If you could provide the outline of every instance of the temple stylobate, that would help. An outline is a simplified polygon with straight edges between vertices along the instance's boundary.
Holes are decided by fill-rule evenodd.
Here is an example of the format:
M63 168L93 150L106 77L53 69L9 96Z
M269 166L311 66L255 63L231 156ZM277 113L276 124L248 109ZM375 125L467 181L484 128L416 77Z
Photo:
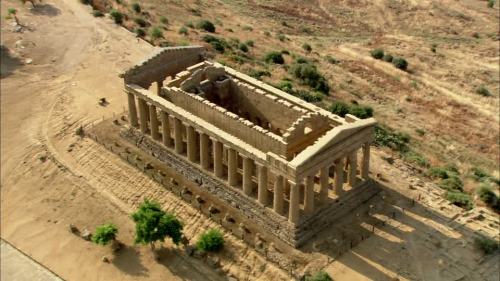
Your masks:
M264 235L271 235L295 247L300 246L312 236L337 220L340 214L351 211L377 192L369 180L370 146L376 121L372 118L361 120L350 114L343 118L220 64L205 60L205 51L201 46L163 48L151 57L123 73L129 112L129 128L122 134L132 141L144 140L149 144L142 146L159 159L188 177L200 181L199 188L206 192L207 200L214 200L222 202L250 223L257 225Z

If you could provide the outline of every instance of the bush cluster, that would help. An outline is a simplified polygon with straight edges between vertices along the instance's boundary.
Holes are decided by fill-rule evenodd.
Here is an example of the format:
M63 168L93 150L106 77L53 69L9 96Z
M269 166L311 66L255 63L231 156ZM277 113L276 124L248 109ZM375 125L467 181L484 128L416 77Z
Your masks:
M282 81L280 84L274 85L277 88L290 94L300 98L305 101L308 102L318 102L322 100L323 98L323 94L321 93L312 93L305 90L300 89L296 90L293 87L292 83L289 81Z
M385 61L391 63L397 68L403 70L407 70L408 64L408 63L404 58L400 57L394 57L390 54L389 53L385 53L383 49L378 48L373 50L370 53L373 58Z
M99 10L93 10L92 14L93 14L94 17L102 17L105 15Z
M318 271L320 272L317 272L313 275L305 278L306 281L333 281L333 280L327 273L323 271Z
M115 9L113 9L110 11L110 15L112 19L113 19L116 24L120 24L124 21L123 20L124 15L122 13Z
M498 241L485 237L481 237L483 236L476 238L475 241L476 246L485 254L491 254L498 250L500 248L499 245Z
M179 29L178 33L179 31L179 34L186 35L188 34L188 30L187 27L183 26Z
M213 228L212 228L202 234L196 243L196 247L200 250L203 251L212 252L216 252L222 249L224 245L224 239L222 234L220 230Z
M308 53L310 53L312 51L312 47L307 43L304 43L302 46L303 49Z
M135 11L137 13L141 13L141 8L140 4L136 3L133 3L131 6L133 11Z
M473 208L473 201L470 195L459 191L448 191L446 194L446 199L452 203L453 204L463 208L467 210L469 210Z
M319 72L314 64L307 62L307 60L302 60L298 59L296 63L293 64L291 68L291 72L296 78L300 79L302 83L307 85L316 91L326 94L328 94L330 89L329 85L327 81L323 75Z
M163 38L163 33L159 27L152 27L150 31L150 35L152 39L156 39Z
M382 49L377 49L379 48L372 50L370 53L373 58L378 59L382 59L384 56L384 50Z
M484 85L480 86L476 89L476 93L482 96L488 97L492 95L490 91L484 86L482 86Z
M371 107L367 106L363 106L356 104L349 105L349 104L340 101L336 101L329 106L329 111L333 113L342 117L345 117L346 114L351 114L359 118L365 119L373 116L373 110Z
M281 53L276 51L274 51L266 54L264 60L269 63L282 64L285 62L283 57Z
M102 225L97 227L94 234L91 239L95 243L104 246L108 244L112 241L116 239L116 234L117 236L118 231L117 227L114 224L108 223Z
M145 27L149 25L149 23L145 20L141 18L136 18L135 17L134 22L141 27Z
M407 70L408 64L408 63L405 59L400 57L395 57L397 58L393 58L392 63L396 68L403 70Z
M381 125L376 125L375 128L375 144L379 146L383 146L388 147L396 151L403 153L409 151L409 146L410 138L409 134L398 132L388 127Z
M250 76L257 79L261 80L262 76L265 76L270 77L271 75L272 74L268 71L262 70L257 70L251 69L248 74Z
M208 32L214 33L216 29L214 24L211 22L207 20L201 20L197 23L196 27L199 29L202 29Z
M204 41L211 44L211 45L216 51L220 53L224 53L226 48L230 48L229 44L227 43L225 39L210 35L206 35L204 36L203 37L203 41Z

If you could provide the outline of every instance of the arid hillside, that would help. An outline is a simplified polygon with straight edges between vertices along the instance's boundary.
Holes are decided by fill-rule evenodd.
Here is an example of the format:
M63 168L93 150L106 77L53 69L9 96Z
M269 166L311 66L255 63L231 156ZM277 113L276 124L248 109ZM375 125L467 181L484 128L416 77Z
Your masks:
M484 174L493 179L498 179L499 123L499 14L498 3L489 8L488 2L475 0L453 1L233 1L142 1L136 12L132 2L95 0L90 4L106 13L115 8L123 14L123 25L148 41L161 46L193 44L205 44L215 59L309 101L339 113L339 106L331 105L340 102L361 117L374 114L384 129L379 131L379 145L392 147L395 157L401 157L422 172L452 165L457 167L465 190L473 191L480 185L471 178ZM296 75L297 62L308 62L328 84L326 91ZM274 63L266 58L270 52L281 53L285 63ZM409 64L406 70L397 69L390 61L402 58ZM205 20L214 24L215 32L208 32L199 26ZM383 49L385 56L378 60L370 56L374 49Z

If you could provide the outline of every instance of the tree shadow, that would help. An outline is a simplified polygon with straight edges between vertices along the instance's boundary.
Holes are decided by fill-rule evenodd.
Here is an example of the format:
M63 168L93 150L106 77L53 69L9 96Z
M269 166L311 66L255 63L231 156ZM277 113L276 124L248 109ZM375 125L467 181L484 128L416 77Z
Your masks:
M4 78L10 75L18 68L23 66L23 64L19 58L12 56L12 55L9 49L3 45L0 45L0 55L1 53L0 62L0 78Z
M142 264L140 260L140 254L138 250L131 246L124 245L123 248L118 251L112 261L115 266L123 272L129 275L136 276L148 276L147 269Z
M493 260L498 258L498 253L485 257L475 246L475 238L481 236L478 232L452 218L446 217L427 206L379 182L375 183L381 188L382 192L361 206L337 224L321 232L300 250L307 252L320 252L358 273L374 280L393 280L395 273L411 281L417 278L411 272L401 271L401 260L407 260L409 268L423 267L418 278L425 280L438 276L447 280L457 280L461 278L482 279L484 275L474 270L475 265L465 262L460 262L463 257L468 256L469 262L482 260L481 263L489 263ZM417 265L411 263L410 258L420 257ZM381 208L369 208L382 201ZM446 261L444 265L437 265L437 259ZM368 243L368 247L356 247L363 243ZM386 259L389 257L394 258L395 262ZM451 212L455 211L453 207L449 207ZM390 275L384 271L393 272ZM345 258L340 259L345 254Z
M36 15L40 15L52 17L57 16L61 13L60 9L57 8L50 4L38 4L30 10L32 14Z

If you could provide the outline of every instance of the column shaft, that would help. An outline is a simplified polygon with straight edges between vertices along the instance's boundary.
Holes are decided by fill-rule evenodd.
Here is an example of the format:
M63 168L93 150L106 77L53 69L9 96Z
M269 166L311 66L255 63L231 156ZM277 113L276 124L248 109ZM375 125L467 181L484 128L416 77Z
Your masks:
M349 184L351 187L355 187L357 178L356 179L357 167L357 152L355 149L355 151L350 153L348 157L349 157L349 170L348 180Z
M228 150L228 182L230 186L236 186L237 182L237 165L238 167L237 158L237 153L234 149L230 148Z
M250 196L252 192L252 179L253 161L251 158L245 157L243 160L243 191L246 195Z
M365 180L367 180L369 177L369 172L370 154L370 143L365 143L363 146L363 159L361 169L361 177Z
M298 223L299 219L299 187L298 183L295 183L289 182L290 186L290 191L289 212L289 222L296 224Z
M159 138L159 126L157 117L157 113L156 108L153 104L149 105L149 110L151 129L151 135L154 140L158 140Z
M262 205L266 205L268 200L268 191L267 187L268 183L268 172L267 167L262 165L258 165L258 202L262 204Z
M161 113L162 131L162 140L164 145L167 146L171 146L170 127L168 114L167 113L162 111Z
M140 98L138 99L139 103L139 110L140 124L140 128L142 133L145 134L148 132L148 126L147 107L147 102Z
M335 184L334 188L335 190L335 194L338 196L342 194L343 193L343 189L344 179L343 180L344 175L342 159L339 159L335 161Z
M305 187L304 202L304 211L309 214L313 212L314 208L314 177L312 176L307 176L306 179Z
M209 163L209 139L208 135L204 133L200 133L200 163L202 168L206 170L208 170L210 166Z
M179 119L175 118L174 119L174 139L175 151L177 154L181 154L183 151L182 131L182 127L183 125L181 121Z
M273 207L274 211L279 214L283 214L284 193L283 195L284 189L284 180L283 176L279 175L276 175L276 179L274 185L274 190Z
M325 201L328 197L329 179L329 167L324 167L320 169L320 188L319 197L321 201Z
M216 140L213 141L214 155L214 170L216 177L221 178L223 177L223 171L222 158L223 144L220 142Z
M187 156L189 161L194 162L196 161L196 134L194 127L190 126L188 126L186 127L187 131L187 138L186 136L187 142Z
M138 123L136 105L135 100L135 96L131 93L127 93L128 98L129 114L129 118L131 126L136 127L139 125Z

